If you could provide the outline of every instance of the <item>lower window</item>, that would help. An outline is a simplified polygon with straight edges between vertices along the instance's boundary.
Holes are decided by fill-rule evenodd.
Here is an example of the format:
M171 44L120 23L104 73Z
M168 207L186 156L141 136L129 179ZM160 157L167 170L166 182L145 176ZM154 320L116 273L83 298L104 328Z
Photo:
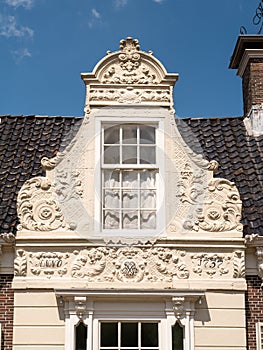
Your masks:
M140 350L159 350L159 326L158 322L100 322L100 350L123 350L127 349Z

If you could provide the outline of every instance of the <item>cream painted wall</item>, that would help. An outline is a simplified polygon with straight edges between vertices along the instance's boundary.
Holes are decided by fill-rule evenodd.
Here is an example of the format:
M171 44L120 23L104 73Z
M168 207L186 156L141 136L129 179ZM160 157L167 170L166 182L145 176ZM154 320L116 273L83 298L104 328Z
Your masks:
M220 350L246 350L245 315L245 301L243 292L222 292L206 292L201 303L196 302L196 310L194 318L195 340L195 350L209 350L213 349ZM65 323L58 307L55 293L51 291L16 291L15 296L14 339L14 345L13 350L22 350L26 349L43 350L60 350L64 349L65 330ZM125 303L120 303L118 308L118 300L111 299L109 303L94 302L94 314L98 317L104 313L113 310L113 317L117 317L118 314L125 315ZM164 314L165 305L163 301L156 303L136 303L133 298L133 305L132 309L134 313L139 312L143 314L144 306L147 313L158 314L163 318ZM131 310L131 305L127 299L127 310ZM98 350L94 348L91 350Z

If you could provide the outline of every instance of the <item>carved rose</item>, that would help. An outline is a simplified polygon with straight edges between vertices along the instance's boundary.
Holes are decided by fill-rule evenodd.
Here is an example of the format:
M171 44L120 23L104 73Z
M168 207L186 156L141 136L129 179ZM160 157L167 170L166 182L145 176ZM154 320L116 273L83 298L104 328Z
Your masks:
M64 222L64 218L57 201L55 199L53 193L53 187L51 183L47 178L41 177L36 177L25 182L18 195L17 205L18 215L20 222L18 229L20 230L24 229L38 231L51 231L62 227L66 227L66 223Z

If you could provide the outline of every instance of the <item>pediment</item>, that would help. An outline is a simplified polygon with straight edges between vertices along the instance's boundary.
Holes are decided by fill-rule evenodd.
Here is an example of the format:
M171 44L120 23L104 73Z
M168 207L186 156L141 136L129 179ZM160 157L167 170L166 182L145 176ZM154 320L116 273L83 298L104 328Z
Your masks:
M172 88L178 78L178 74L168 74L161 62L153 56L152 52L148 52L141 51L138 40L129 37L120 41L120 50L112 53L108 51L106 56L97 64L92 73L82 73L81 76L87 88L86 99L85 114L89 113L91 109L100 106L133 104L148 105L161 105L169 108L173 108L173 93Z

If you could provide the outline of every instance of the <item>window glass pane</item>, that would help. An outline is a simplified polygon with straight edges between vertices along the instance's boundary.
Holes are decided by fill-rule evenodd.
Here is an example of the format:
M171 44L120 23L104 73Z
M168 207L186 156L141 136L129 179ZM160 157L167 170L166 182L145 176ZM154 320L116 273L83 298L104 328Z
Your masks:
M104 144L112 144L119 143L120 128L119 126L115 126L113 127L105 128L104 133Z
M152 190L142 190L140 194L140 207L143 208L153 209L156 208L156 191Z
M156 187L155 181L155 177L156 171L151 171L149 170L141 172L140 176L141 188L144 189L155 189Z
M76 342L75 349L78 350L86 350L87 348L87 326L81 322L76 326L75 335L76 333Z
M140 149L140 164L155 164L156 162L155 146L141 146Z
M135 125L131 125L127 124L122 126L123 134L123 143L126 144L136 144L137 142L137 126Z
M106 170L104 172L104 187L111 188L119 187L120 185L119 179L120 175L120 172L118 171L108 170L110 171Z
M125 188L137 188L138 186L138 172L136 171L123 171L122 174L122 187Z
M104 193L104 208L113 208L117 209L120 208L120 192L116 190L105 190Z
M114 322L110 323L101 323L101 347L118 346L118 324L117 322Z
M138 345L138 324L136 323L121 323L121 346L124 347L137 347Z
M158 347L158 323L142 323L141 326L141 346L144 347Z
M138 212L136 211L123 211L122 216L122 228L137 229L138 227Z
M124 190L122 193L122 207L125 208L138 208L138 191L130 191Z
M135 146L123 146L122 151L122 163L125 164L137 164L137 147Z
M104 164L119 164L120 162L120 151L119 146L105 146L104 149Z
M104 220L103 225L105 229L119 229L119 225L120 221L119 217L120 215L118 211L113 211L105 210L104 213L103 218Z
M146 126L140 126L140 144L155 144L155 129L154 127Z
M172 328L172 350L183 350L183 329L177 322Z
M141 211L140 216L140 228L143 229L155 229L156 227L156 215L155 211Z

